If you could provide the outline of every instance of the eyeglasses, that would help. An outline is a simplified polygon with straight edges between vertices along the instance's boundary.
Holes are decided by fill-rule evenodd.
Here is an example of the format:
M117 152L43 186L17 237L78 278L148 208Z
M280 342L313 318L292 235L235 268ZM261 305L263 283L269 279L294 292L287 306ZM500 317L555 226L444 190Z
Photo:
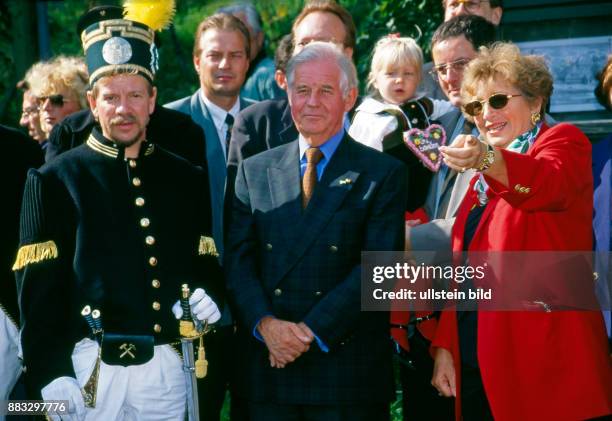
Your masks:
M449 11L455 11L460 8L462 4L466 10L470 13L479 12L482 2L488 2L488 0L451 0L446 6Z
M491 107L498 110L503 108L507 105L510 98L519 97L523 95L518 94L514 95L508 94L495 93L487 99L482 101L476 100L470 102L466 104L462 107L465 113L473 117L475 117L481 114L483 110L485 102Z
M457 73L463 72L465 66L472 60L467 58L461 58L451 62L441 64L433 67L429 72L433 79L437 81L440 78L446 78L449 69Z
M57 94L55 95L43 96L37 97L37 102L39 103L39 107L43 106L43 105L46 101L48 99L51 105L59 108L64 106L66 102L70 102L73 100L67 99L61 94Z

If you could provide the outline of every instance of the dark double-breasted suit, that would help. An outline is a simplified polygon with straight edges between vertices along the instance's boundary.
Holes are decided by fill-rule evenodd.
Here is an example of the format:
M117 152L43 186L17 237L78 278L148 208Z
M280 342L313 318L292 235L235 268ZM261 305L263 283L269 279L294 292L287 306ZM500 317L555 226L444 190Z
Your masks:
M397 160L360 144L345 135L326 167L307 208L302 211L298 140L280 146L243 161L238 169L231 225L227 236L225 266L229 297L238 315L243 379L241 392L252 402L273 402L278 404L317 405L367 404L388 402L393 396L390 344L388 337L388 314L383 312L361 312L361 251L399 250L403 248L405 178L403 165ZM329 349L327 354L314 342L308 351L282 369L271 368L265 344L253 336L253 329L266 314L294 322L304 321Z

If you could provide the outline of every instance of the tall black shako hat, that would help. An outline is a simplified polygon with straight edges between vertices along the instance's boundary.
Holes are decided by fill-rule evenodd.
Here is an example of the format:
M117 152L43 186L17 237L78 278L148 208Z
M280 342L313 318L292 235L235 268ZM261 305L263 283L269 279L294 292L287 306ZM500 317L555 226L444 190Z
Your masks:
M152 84L158 68L158 51L154 41L154 30L160 30L169 25L175 9L174 0L127 0L122 8L115 6L101 6L93 8L79 19L78 26L85 55L89 74L89 83L91 87L101 77L110 73L136 73L148 79Z

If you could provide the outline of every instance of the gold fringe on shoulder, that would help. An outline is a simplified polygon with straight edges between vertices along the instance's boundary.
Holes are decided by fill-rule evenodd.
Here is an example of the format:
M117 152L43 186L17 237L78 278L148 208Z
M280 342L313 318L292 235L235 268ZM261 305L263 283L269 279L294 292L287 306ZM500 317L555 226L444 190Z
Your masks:
M19 270L32 263L37 263L41 261L54 259L58 257L58 251L55 242L51 240L43 243L36 243L23 246L19 249L16 260L12 268L13 271Z
M200 239L198 253L199 251L199 255L211 255L215 257L220 257L218 252L213 238L205 236L201 236Z

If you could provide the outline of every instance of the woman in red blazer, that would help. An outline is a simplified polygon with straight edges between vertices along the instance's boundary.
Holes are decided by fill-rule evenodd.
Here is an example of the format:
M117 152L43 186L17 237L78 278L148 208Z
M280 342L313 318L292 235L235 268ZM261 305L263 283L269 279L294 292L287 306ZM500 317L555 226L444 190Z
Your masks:
M541 57L523 56L515 45L499 43L488 49L482 49L466 70L461 91L464 113L474 119L484 143L469 135L461 136L441 151L448 166L459 171L470 167L479 170L458 212L453 234L453 251L588 251L592 249L591 221L592 217L593 183L591 173L591 146L585 135L573 125L561 124L548 128L541 119L552 90L552 77ZM606 416L612 413L612 367L601 313L594 311L552 311L542 302L542 311L517 311L443 312L432 346L436 362L432 383L443 396L456 396L457 419L472 420L582 420Z

